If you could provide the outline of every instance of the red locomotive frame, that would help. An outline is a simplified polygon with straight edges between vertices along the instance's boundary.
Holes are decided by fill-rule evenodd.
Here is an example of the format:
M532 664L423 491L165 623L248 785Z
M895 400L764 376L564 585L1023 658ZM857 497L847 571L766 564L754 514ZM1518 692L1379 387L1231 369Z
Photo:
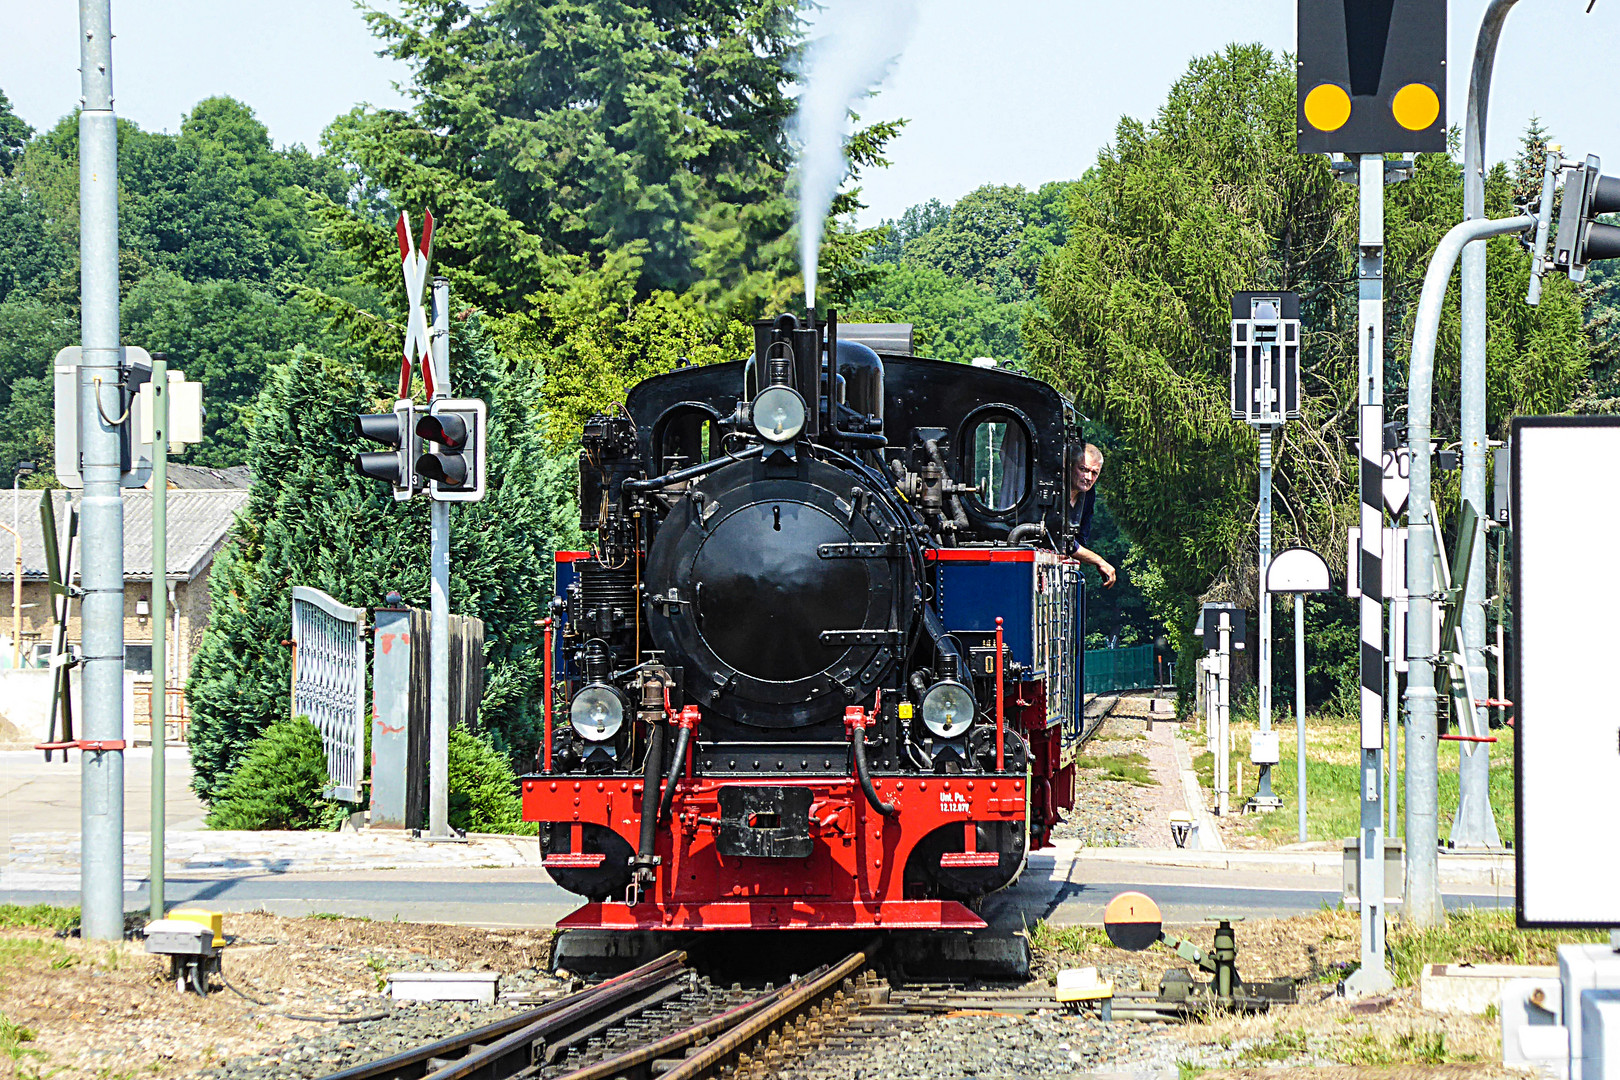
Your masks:
M962 903L946 900L908 900L903 897L904 869L918 842L938 828L964 824L964 851L942 854L945 865L979 866L973 859L997 861L998 853L973 850L976 823L1023 821L1026 813L1025 780L1006 776L872 777L878 796L900 808L894 819L878 814L867 803L854 777L832 781L792 777L793 786L811 788L814 853L806 860L721 857L715 842L720 787L780 784L778 777L712 779L691 776L678 782L671 822L660 830L656 848L660 861L656 889L637 904L590 902L558 923L559 928L658 930L917 928L979 929L986 924ZM634 845L639 831L642 782L631 778L597 779L559 776L525 778L522 794L525 819L609 826ZM552 854L547 865L567 865L573 854ZM580 847L576 828L572 852Z

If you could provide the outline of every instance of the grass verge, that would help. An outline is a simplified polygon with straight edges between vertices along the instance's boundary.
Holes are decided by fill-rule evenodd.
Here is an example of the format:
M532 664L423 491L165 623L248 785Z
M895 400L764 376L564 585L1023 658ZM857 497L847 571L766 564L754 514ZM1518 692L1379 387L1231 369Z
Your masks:
M8 1059L13 1062L19 1062L25 1057L40 1059L45 1057L44 1053L27 1045L35 1040L35 1034L33 1030L12 1022L4 1013L0 1013L0 1056Z
M79 907L62 907L44 904L26 905L0 904L0 929L32 929L47 930L62 933L78 926L80 918Z
M1076 954L1095 947L1106 946L1110 943L1101 928L1086 926L1072 926L1054 927L1043 918L1027 931L1031 948L1037 954L1052 955L1069 953Z
M1466 962L1471 963L1556 964L1556 947L1561 943L1600 943L1608 941L1607 931L1545 931L1517 929L1512 912L1471 910L1451 913L1443 925L1430 928L1417 928L1402 924L1392 927L1386 942L1390 973L1400 986L1416 983L1425 964Z
M1359 827L1359 724L1353 719L1310 717L1307 721L1307 840L1331 841L1354 835ZM1272 788L1289 809L1287 813L1254 815L1243 831L1278 845L1298 841L1295 807L1297 788L1296 744L1291 717L1277 717L1274 727L1280 734L1280 760L1272 769ZM1510 844L1514 839L1513 730L1503 727L1493 732L1499 741L1490 747L1491 763L1489 793L1501 840ZM1442 745L1439 763L1440 834L1447 835L1459 801L1457 742ZM1235 775L1238 762L1242 762L1243 791L1234 784L1229 804L1238 808L1257 788L1259 774L1249 758L1253 724L1234 721L1232 760ZM1194 768L1205 791L1213 790L1214 757L1206 750L1195 753ZM1188 736L1195 749L1207 745L1204 735L1190 730ZM1404 806L1404 769L1397 774L1399 802Z
M1101 779L1125 782L1140 786L1153 786L1158 782L1152 775L1148 758L1140 752L1130 751L1123 753L1081 757L1077 763L1080 768L1090 771L1099 771L1103 774Z
M1335 1040L1328 1045L1328 1056L1341 1064L1364 1067L1375 1067L1397 1065L1440 1065L1480 1060L1475 1055L1457 1053L1448 1048L1445 1031L1406 1031L1387 1039L1373 1032L1368 1032L1356 1037Z

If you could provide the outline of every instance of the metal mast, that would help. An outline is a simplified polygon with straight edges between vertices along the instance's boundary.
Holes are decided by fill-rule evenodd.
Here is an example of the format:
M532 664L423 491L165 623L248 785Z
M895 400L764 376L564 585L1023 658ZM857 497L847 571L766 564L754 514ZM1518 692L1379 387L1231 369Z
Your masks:
M84 938L118 940L123 936L123 685L124 653L123 508L121 498L121 429L126 410L120 384L117 137L112 94L110 0L80 0L82 105L79 122L82 362L78 370L78 424L81 454L83 545L81 584L83 735L81 742L81 932Z

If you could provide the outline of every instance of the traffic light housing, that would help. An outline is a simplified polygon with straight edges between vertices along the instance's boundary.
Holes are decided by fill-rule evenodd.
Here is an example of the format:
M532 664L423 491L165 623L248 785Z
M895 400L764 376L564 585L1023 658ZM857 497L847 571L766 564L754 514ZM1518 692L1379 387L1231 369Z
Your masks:
M486 464L486 406L482 400L442 398L432 402L427 415L416 418L415 432L422 442L432 445L415 460L415 470L418 477L427 481L431 498L437 501L480 501L484 495Z
M1574 169L1565 181L1561 211L1553 251L1553 266L1567 273L1572 281L1583 281L1588 262L1604 259L1620 258L1620 226L1594 221L1599 214L1620 211L1620 178L1600 175L1600 157L1589 154L1584 164Z
M392 413L382 414L360 414L355 416L355 431L363 438L391 448L385 451L356 453L353 460L356 472L363 477L381 480L390 483L396 501L409 500L419 489L415 472L415 463L420 450L420 439L416 436L415 405L410 399L398 400Z
M1378 154L1388 152L1444 152L1446 148L1446 0L1297 0L1297 150L1301 153Z

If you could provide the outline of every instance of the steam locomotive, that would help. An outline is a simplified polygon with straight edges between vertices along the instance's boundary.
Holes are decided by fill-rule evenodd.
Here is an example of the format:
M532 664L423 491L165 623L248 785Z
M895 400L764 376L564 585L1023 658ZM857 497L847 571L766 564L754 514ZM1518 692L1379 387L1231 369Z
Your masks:
M578 483L582 527L595 538L590 552L558 552L547 661L545 734L534 772L521 778L524 819L539 822L543 863L553 880L588 901L559 924L566 928L665 930L824 928L979 928L981 899L1013 882L1073 801L1074 763L1064 750L1080 725L1085 585L1069 550L1064 476L1081 447L1078 415L1051 386L1022 374L911 356L909 327L840 325L830 311L821 322L788 314L755 324L755 349L747 360L674 370L636 384L619 411L592 416L584 428Z

